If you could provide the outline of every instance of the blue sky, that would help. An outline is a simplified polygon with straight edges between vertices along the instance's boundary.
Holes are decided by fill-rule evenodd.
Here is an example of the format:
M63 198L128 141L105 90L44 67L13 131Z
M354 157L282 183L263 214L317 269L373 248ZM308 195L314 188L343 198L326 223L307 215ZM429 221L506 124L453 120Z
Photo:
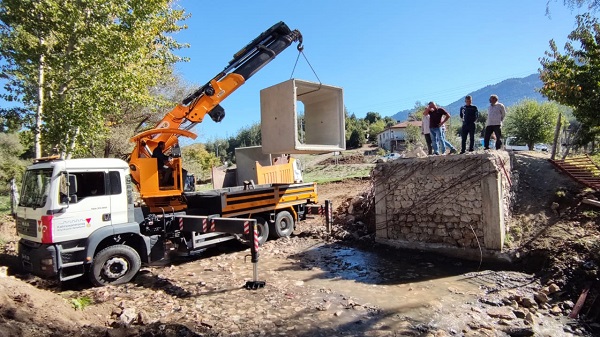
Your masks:
M562 1L550 3L551 16L546 16L546 0L510 0L490 2L486 1L334 1L322 0L287 1L275 0L214 2L183 0L176 4L192 15L186 22L188 29L175 35L177 41L189 43L191 47L177 53L190 58L190 62L177 64L177 70L187 82L197 85L204 84L226 66L233 54L273 24L283 20L291 29L300 29L304 39L304 53L317 74L318 79L302 56L292 77L344 88L344 103L350 113L362 118L370 110L389 117L401 110L412 108L416 101L435 101L442 105L448 104L479 88L510 78L523 77L537 72L540 66L539 59L549 47L549 39L555 39L561 49L567 40L567 36L575 27L575 15L584 10L571 10L563 6ZM218 125L208 118L195 129L201 142L220 137L235 136L240 129L260 120L260 90L290 79L298 53L294 44L256 74L221 104L226 110L226 118Z

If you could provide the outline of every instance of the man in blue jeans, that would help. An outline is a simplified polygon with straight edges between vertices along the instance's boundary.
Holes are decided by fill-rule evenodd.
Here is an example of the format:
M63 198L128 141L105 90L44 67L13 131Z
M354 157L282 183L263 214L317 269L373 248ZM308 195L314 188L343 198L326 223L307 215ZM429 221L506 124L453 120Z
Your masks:
M453 154L457 152L455 148L450 143L446 141L444 133L442 128L446 122L450 119L450 115L445 109L437 107L434 102L429 102L423 115L430 115L430 132L432 141L433 153L435 155L440 155L438 141L444 151L446 146L450 147L450 154Z

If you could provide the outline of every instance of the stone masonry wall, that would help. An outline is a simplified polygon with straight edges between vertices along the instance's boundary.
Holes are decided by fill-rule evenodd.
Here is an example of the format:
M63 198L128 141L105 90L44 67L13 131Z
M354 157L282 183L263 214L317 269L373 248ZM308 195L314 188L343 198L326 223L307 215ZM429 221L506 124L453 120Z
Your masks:
M493 151L488 153L420 158L404 159L378 164L374 172L376 225L376 238L380 240L439 247L474 248L501 251L504 243L505 225L510 209L512 180L510 158L506 151Z

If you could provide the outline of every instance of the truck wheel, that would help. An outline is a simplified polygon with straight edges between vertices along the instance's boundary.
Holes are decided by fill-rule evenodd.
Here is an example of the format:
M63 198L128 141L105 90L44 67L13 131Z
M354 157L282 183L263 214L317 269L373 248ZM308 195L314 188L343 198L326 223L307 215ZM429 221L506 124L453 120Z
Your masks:
M139 254L131 247L124 245L114 245L106 248L100 251L95 257L92 263L89 276L91 281L95 286L114 285L123 284L128 282L134 277L141 267L141 260Z
M269 236L269 227L267 224L266 220L262 217L258 216L254 216L253 219L255 219L257 223L258 237L259 245L263 245L267 240Z
M276 238L289 237L292 233L294 229L294 220L292 215L287 211L280 211L276 216L274 223L271 224L271 229L270 233L272 238Z

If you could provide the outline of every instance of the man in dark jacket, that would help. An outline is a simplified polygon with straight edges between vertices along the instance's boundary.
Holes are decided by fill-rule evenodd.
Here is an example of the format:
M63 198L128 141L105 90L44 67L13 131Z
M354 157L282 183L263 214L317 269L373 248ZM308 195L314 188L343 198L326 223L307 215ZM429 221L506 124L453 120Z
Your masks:
M158 182L160 186L168 185L172 176L172 172L173 172L172 168L168 165L169 163L169 157L163 153L165 146L165 142L160 141L157 146L152 153L152 157L157 159L157 163L158 169L162 174L162 180Z
M460 117L463 122L461 133L461 154L464 154L466 149L466 143L467 135L469 135L469 147L468 151L470 152L474 151L474 144L475 124L479 116L479 112L477 107L471 104L472 102L472 98L469 94L465 98L465 104L460 110Z

